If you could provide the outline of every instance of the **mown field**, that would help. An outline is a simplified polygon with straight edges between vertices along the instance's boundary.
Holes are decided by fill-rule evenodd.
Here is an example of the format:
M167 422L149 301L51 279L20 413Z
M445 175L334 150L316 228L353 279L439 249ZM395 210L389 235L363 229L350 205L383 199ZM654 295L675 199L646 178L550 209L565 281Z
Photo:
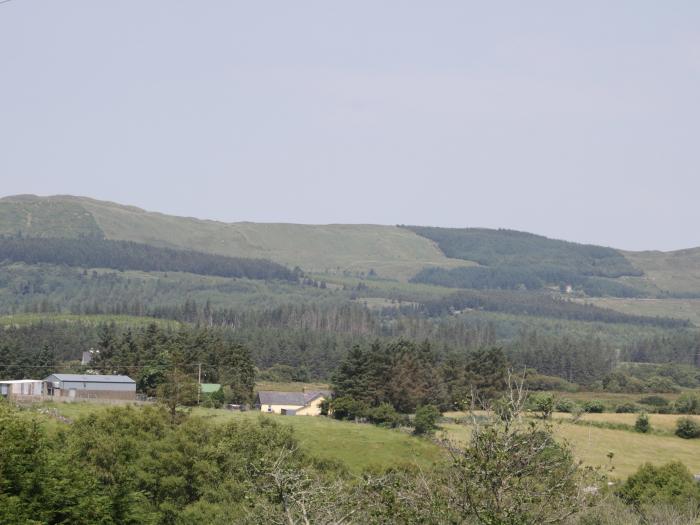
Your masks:
M415 437L404 431L386 429L366 424L338 421L321 417L288 417L248 412L244 413L213 409L195 408L190 413L220 423L236 418L255 419L261 417L272 418L279 423L292 426L300 444L307 453L320 459L337 461L345 465L351 472L358 473L367 468L384 468L402 465L412 465L425 469L447 459L444 450L428 439ZM570 443L577 457L585 464L609 471L612 478L623 479L633 473L641 464L648 462L659 464L677 460L683 462L695 473L700 473L700 440L684 440L670 434L675 425L675 415L650 415L652 427L665 431L667 435L643 434L626 430L617 430L588 425L584 422L633 424L634 414L586 414L581 425L564 422L569 414L556 414L554 425L556 435ZM88 403L47 403L35 405L35 409L52 413L56 412L71 419L96 411L105 410L110 406ZM471 432L469 424L443 423L436 437L460 445L465 444ZM64 424L47 414L46 419L48 425L57 428ZM613 455L612 461L607 457L611 451Z
M696 326L700 326L700 299L674 299L668 298L662 299L640 298L634 299L605 297L607 298L587 298L581 302L591 303L598 307L609 308L626 314L635 315L667 317L688 320Z

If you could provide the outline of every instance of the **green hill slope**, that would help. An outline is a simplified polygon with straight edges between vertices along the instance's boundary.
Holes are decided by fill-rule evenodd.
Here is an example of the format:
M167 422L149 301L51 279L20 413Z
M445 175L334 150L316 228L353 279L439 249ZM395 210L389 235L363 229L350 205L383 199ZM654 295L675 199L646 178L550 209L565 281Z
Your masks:
M468 264L463 261L449 259L431 241L402 228L376 225L318 225L239 223L226 223L165 215L127 206L80 197L62 196L47 197L22 196L0 199L1 234L14 234L21 232L26 235L44 237L78 237L87 235L102 236L107 239L132 241L166 247L187 249L236 257L266 258L292 267L299 266L307 271L328 273L357 272L367 273L372 269L382 277L406 280L426 266L453 267Z
M696 297L700 295L700 248L671 252L625 252L614 249L555 240L532 234L502 230L405 227L374 225L312 225L244 222L228 223L155 213L133 207L83 197L65 196L42 197L22 195L0 199L0 235L21 235L37 237L99 238L139 242L160 247L186 249L234 257L265 258L291 267L299 266L306 271L328 275L365 274L373 269L380 277L408 281L427 268L433 268L432 273L423 273L429 282L443 286L482 288L500 288L517 287L525 270L528 278L544 284L578 282L587 295Z

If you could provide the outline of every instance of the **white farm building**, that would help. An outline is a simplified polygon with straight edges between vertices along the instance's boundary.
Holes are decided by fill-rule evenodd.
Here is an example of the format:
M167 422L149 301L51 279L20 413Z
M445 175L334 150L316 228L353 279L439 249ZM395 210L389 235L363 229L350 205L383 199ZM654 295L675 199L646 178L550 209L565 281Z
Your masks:
M44 383L42 380L23 379L21 380L6 380L0 381L0 397L12 399L20 399L23 397L37 397L42 395Z

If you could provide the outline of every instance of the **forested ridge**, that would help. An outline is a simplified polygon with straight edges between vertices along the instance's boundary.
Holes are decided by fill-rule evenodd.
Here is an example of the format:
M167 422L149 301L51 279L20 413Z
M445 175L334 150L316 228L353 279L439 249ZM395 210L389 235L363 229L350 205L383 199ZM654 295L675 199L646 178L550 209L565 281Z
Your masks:
M45 238L0 237L0 261L23 262L29 264L45 263L86 268L108 268L120 270L136 270L150 272L186 272L195 274L237 278L297 280L297 275L286 267L268 260L258 259L235 258L199 252L156 247L151 245L125 241L119 241L91 238L75 239Z
M491 289L517 289L538 290L552 286L564 288L571 287L591 296L642 297L648 295L648 290L617 280L621 277L638 277L643 275L642 271L636 268L617 250L600 246L579 244L512 230L493 230L473 228L463 229L405 226L412 231L435 242L447 257L476 262L481 266L449 268L427 267L413 277L411 281L456 288Z

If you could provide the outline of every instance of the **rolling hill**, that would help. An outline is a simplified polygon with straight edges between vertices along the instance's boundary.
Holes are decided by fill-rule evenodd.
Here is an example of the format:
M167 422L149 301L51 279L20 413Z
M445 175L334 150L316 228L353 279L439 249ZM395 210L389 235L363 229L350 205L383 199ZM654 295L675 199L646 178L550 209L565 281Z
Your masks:
M448 259L434 243L403 228L375 225L316 225L249 223L226 223L165 215L127 206L80 197L64 196L47 197L17 196L0 199L0 234L13 235L20 232L24 235L39 237L68 237L97 236L111 240L133 241L161 247L185 249L234 257L261 258L273 260L291 267L298 266L309 272L332 273L374 271L383 277L406 280L425 267L435 266L448 267L465 266L465 261Z
M268 259L291 268L299 266L306 272L332 278L370 275L406 283L412 281L442 287L484 289L549 289L573 287L580 297L664 298L669 297L688 299L700 297L700 248L671 252L628 252L615 249L556 240L524 232L470 228L461 229L368 225L313 225L245 222L229 223L168 215L84 197L19 195L0 199L0 235L48 238L85 238L135 242L162 248L188 250L231 257Z

